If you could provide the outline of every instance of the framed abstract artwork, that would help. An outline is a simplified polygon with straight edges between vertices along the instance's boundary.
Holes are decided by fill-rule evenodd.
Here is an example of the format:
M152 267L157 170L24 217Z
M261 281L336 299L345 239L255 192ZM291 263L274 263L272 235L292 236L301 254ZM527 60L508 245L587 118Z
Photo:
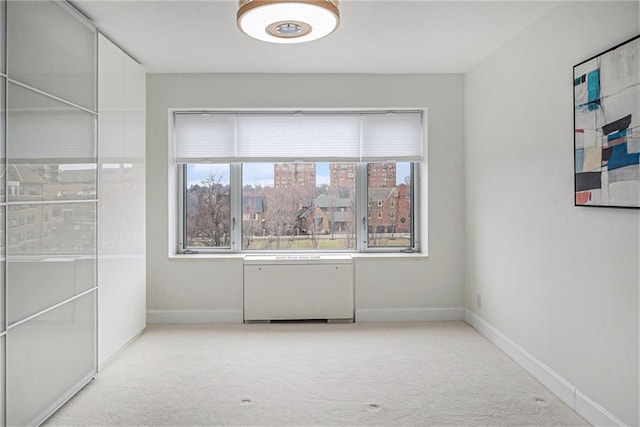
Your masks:
M585 206L640 208L640 35L574 66L574 150L575 170L574 205Z

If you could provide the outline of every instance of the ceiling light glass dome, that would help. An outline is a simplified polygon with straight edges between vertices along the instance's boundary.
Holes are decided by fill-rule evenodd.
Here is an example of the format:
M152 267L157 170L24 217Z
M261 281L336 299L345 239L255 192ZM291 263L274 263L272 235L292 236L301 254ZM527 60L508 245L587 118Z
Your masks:
M258 40L275 43L298 43L316 40L331 34L339 26L339 19L338 0L240 0L237 16L238 27L246 34Z

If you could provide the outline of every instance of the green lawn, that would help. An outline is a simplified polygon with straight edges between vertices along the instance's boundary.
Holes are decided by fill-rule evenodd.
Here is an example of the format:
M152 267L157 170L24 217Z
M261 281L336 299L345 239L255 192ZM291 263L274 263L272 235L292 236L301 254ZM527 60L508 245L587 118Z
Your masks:
M300 236L291 238L281 238L279 242L275 239L261 238L257 238L251 241L246 249L249 250L346 250L355 249L355 239L348 239L341 237L332 239L325 236L316 239L314 244L314 240L309 236ZM408 237L401 237L391 238L386 236L373 239L370 242L370 247L407 247L411 244Z

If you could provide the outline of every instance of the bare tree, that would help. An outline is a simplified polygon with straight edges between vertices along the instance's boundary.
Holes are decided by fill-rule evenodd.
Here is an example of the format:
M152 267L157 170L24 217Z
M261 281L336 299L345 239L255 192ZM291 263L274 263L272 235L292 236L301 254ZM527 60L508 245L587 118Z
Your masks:
M253 240L254 236L260 232L262 224L261 223L261 214L263 211L263 198L259 196L247 196L243 198L243 214L242 235L243 241L242 248L247 250Z
M312 190L310 193L305 187L292 187L290 188L270 188L266 193L265 223L269 239L268 249L285 249L290 248L298 231L297 227L300 222L300 216L304 211L304 201L309 200L312 196Z
M214 173L202 181L200 186L193 186L190 190L187 199L187 236L190 246L220 247L230 245L229 231L230 227L230 212L229 185L222 185L222 176L217 177Z
M353 196L352 198L350 193L349 196L350 206L348 207L350 214L350 221L345 222L345 237L346 241L345 242L346 248L352 248L354 244L355 238L355 220L356 218L355 211L356 213L355 200Z
M389 216L390 214L391 230L391 237L390 235L391 240L395 240L395 235L398 223L398 213L400 209L400 191L397 185L393 193L390 209Z

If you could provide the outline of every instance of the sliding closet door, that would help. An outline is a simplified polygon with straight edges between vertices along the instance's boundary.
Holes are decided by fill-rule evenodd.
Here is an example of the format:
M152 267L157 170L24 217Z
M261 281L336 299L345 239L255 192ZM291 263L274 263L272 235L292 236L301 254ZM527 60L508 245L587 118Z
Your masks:
M96 373L96 220L97 198L96 32L94 27L65 3L53 1L11 1L7 1L7 74L9 81L6 90L6 248L6 323L6 424L11 425L27 425L39 423L91 378Z
M145 199L145 73L143 68L103 35L99 35L98 49L99 139L99 175L100 201L98 209L99 227L98 233L99 271L99 341L98 366L102 367L120 349L144 329L146 325Z

